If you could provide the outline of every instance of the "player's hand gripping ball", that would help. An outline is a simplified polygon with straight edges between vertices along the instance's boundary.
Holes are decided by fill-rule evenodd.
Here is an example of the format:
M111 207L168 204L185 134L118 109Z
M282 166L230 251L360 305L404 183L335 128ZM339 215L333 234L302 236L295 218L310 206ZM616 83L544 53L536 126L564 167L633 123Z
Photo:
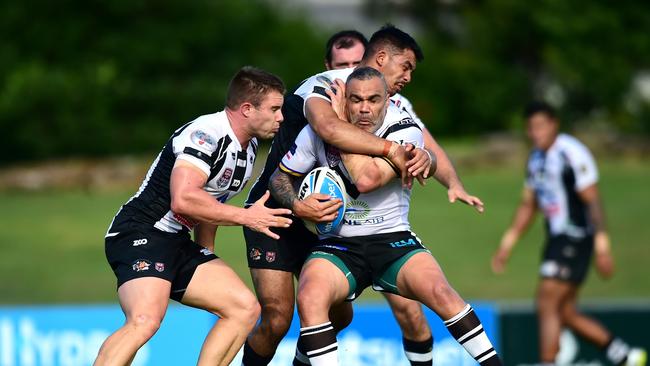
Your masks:
M341 199L342 204L338 211L336 219L330 222L324 222L316 223L309 221L305 221L305 224L308 229L316 234L327 234L333 232L343 222L347 200L347 193L342 178L332 169L325 167L320 167L311 171L306 175L299 188L298 199L302 200L314 193L319 193L331 196L334 199Z

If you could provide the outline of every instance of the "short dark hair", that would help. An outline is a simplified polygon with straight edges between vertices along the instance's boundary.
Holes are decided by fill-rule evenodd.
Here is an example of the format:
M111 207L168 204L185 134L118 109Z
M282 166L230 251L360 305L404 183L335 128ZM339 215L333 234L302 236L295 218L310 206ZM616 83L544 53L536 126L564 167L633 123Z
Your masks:
M375 69L371 67L358 67L347 77L346 83L352 80L369 80L373 78L378 78L381 80L384 87L384 92L388 95L388 87L384 77L382 73Z
M332 50L335 46L338 49L348 49L353 47L357 42L361 43L364 47L364 50L368 46L368 41L364 35L358 31L354 30L343 30L332 35L326 43L325 58L328 64L332 62Z
M374 55L382 49L386 49L394 53L401 53L408 49L413 51L418 62L422 61L424 57L422 50L415 40L407 33L397 28L391 24L387 24L372 35L364 54L364 60Z
M281 94L284 94L286 90L284 84L280 78L275 75L255 67L249 66L244 66L235 74L229 83L226 100L226 106L230 109L236 109L244 103L249 101L254 107L259 107L262 101L270 91L276 91Z
M543 101L532 101L525 107L524 112L524 116L526 120L530 119L534 115L540 113L547 115L550 119L557 119L557 113L554 107L547 103Z

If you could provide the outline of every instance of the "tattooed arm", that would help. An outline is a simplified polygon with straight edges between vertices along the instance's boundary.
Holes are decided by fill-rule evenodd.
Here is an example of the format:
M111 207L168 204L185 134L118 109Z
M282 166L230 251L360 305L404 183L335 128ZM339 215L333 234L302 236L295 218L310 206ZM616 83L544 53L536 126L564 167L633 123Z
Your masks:
M298 199L296 191L294 187L298 182L297 178L277 168L271 177L269 184L269 189L274 199L284 207L291 208L294 215L303 219L315 222L328 222L333 220L337 217L337 212L342 203L341 199L332 199L327 195L318 193L314 193L301 200Z

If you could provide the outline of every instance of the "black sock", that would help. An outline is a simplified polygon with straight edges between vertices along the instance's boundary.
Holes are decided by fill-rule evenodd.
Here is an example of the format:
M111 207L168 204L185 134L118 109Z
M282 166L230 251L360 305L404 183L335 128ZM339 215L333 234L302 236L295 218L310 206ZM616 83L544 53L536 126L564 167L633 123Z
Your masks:
M301 328L299 342L301 342L303 347L304 353L308 357L311 364L315 366L326 365L338 365L338 346L336 336L336 332L330 322L317 325Z
M242 366L267 366L272 360L273 356L266 357L259 355L252 349L247 340L244 345L244 349L242 361Z
M432 352L433 344L433 338L431 337L424 341L414 341L403 338L403 345L406 356L409 361L411 366L432 366L433 362Z
M292 365L295 366L307 366L311 365L304 349L304 343L302 339L303 338L299 338L297 343L296 350L296 351Z
M444 322L450 333L467 351L481 366L501 366L502 364L490 341L484 331L481 323L471 306L467 305L461 312Z
M619 338L613 337L612 338L603 349L609 361L616 365L623 365L627 359L627 356L630 350L630 348L628 344Z

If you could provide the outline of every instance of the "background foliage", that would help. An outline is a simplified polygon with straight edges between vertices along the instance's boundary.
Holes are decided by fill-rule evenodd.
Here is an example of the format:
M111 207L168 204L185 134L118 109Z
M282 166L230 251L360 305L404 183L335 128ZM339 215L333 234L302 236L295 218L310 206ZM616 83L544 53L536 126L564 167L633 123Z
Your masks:
M184 2L168 0L58 1L28 0L8 2L0 14L0 83L0 129L4 132L0 149L0 165L17 161L70 156L98 156L157 151L173 129L198 115L222 109L227 80L240 67L250 63L281 75L289 87L321 69L324 42L332 30L309 24L297 14L290 15L259 0L229 2L202 0ZM417 69L413 83L405 91L435 135L478 135L490 131L519 128L521 106L531 98L539 96L561 105L566 122L603 120L620 131L650 134L650 97L633 87L639 77L650 73L650 2L627 0L617 1L593 0L523 2L515 0L473 1L441 1L417 0L394 2L368 0L366 9L376 20L391 20L396 13L410 16L420 29L418 36L427 58Z

